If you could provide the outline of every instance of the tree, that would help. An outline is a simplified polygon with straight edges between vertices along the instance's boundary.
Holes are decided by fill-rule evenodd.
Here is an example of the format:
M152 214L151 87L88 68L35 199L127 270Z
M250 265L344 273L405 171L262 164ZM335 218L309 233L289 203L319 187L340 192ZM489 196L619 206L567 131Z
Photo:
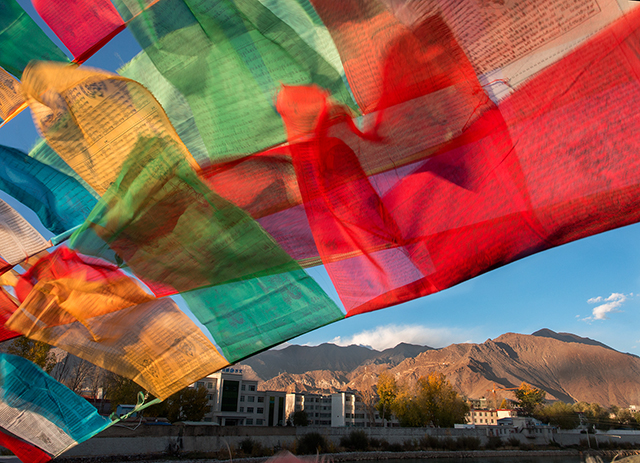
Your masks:
M544 402L546 394L545 391L534 387L524 382L523 382L515 392L515 395L519 406L523 411L525 415L532 415L535 410L542 406Z
M299 410L300 411L296 411L291 415L292 421L294 426L308 426L309 421L307 413L305 411Z
M456 392L443 374L435 372L426 377L420 377L414 385L401 387L393 404L393 412L400 422L401 426L419 426L453 427L455 423L463 423L469 408L465 400Z
M509 403L506 398L504 399L503 399L501 403L499 408L504 410L509 409L511 409L511 407Z
M207 394L207 389L203 387L197 388L185 388L175 393L160 404L161 407L164 403L166 411L164 415L170 422L183 421L201 421L209 408Z
M111 401L112 412L116 411L118 405L128 404L133 405L137 403L137 394L143 389L132 380L123 377L109 371L105 376L104 396Z
M51 350L53 348L48 344L21 336L22 337L15 338L7 348L7 353L20 356L32 362L42 368L45 372L50 373L56 364L57 362L55 355Z
M390 420L392 416L394 403L398 392L398 387L394 378L389 372L381 372L378 378L377 389L377 393L379 397L379 400L376 406L381 418L384 420Z
M574 429L578 426L580 422L578 414L574 410L572 405L562 402L558 402L546 406L535 413L536 418L537 418L544 422L563 429Z

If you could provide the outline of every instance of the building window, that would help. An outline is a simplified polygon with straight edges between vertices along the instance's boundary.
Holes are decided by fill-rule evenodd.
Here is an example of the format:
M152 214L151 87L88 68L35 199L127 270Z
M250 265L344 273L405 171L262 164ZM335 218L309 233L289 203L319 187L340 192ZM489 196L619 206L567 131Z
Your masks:
M221 404L221 411L226 412L232 412L237 410L237 403L239 392L239 385L238 381L224 381L223 386ZM240 397L240 401L242 401L242 397Z
M259 414L263 414L264 412L264 408L258 407L257 409L257 413Z
M241 386L241 391L245 391L246 386L244 384L242 385Z
M264 402L264 398L263 396L259 396L257 401L260 402Z
M204 382L197 382L196 384L196 388L199 388L204 387Z
M244 407L239 407L239 412L244 412Z
M212 389L213 385L213 383L211 382L207 382L207 387L208 389Z
M250 402L254 402L255 400L255 396L247 396L247 401Z
M246 425L253 425L253 419L247 419L246 421Z
M254 385L249 385L249 391L254 391L256 390L256 386Z
M247 413L252 413L254 412L254 408L252 407L247 407Z
M245 396L240 396L240 402L244 402L245 400Z

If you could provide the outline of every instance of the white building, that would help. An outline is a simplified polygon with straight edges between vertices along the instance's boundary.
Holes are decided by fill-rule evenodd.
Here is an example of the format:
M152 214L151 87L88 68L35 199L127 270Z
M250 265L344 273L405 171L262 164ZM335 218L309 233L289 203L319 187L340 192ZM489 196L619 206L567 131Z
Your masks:
M245 378L241 367L229 367L212 374L194 384L195 387L203 387L208 390L209 410L206 414L203 421L216 423L225 426L276 426L285 424L285 392L267 391L257 391L258 381Z
M345 427L382 427L384 424L377 411L373 410L367 411L367 407L356 394L349 392L340 392L326 395L307 393L287 393L286 398L286 415L290 420L293 413L300 411L306 412L309 421L309 425L318 426ZM389 426L398 426L396 419L385 424Z

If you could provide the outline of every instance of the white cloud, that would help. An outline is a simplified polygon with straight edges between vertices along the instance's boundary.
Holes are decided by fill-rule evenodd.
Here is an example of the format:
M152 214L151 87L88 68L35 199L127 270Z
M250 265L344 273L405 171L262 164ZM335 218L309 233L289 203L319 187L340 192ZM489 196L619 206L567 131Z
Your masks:
M424 345L432 347L444 347L453 343L470 342L471 333L447 328L431 328L420 325L398 325L392 324L377 327L371 330L367 330L348 336L335 338L328 342L343 346L351 345L353 344L367 346L379 351L393 347L402 342L411 344Z
M600 296L588 299L587 303L591 304L603 302L605 304L601 304L593 308L592 312L592 316L584 318L585 321L594 320L607 320L607 313L618 312L622 312L619 309L627 299L627 296L621 293L612 293L609 297L605 298Z

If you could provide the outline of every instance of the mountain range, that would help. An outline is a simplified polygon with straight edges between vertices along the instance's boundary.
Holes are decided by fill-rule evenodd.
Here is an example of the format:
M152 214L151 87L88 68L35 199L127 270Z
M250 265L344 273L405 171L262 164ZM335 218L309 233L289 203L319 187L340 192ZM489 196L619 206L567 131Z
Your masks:
M327 393L347 390L370 391L375 387L379 373L388 370L399 381L410 381L435 371L443 373L459 393L470 398L485 397L497 401L503 398L514 398L513 391L508 390L526 382L547 392L547 399L568 402L582 401L598 403L605 406L616 405L623 407L640 403L640 358L634 355L619 352L595 340L568 333L557 333L548 329L542 329L530 335L509 333L480 344L464 343L437 349L402 343L393 348L380 351L354 345L345 347L329 344L314 346L291 345L283 349L266 351L241 362L260 381L259 389Z

